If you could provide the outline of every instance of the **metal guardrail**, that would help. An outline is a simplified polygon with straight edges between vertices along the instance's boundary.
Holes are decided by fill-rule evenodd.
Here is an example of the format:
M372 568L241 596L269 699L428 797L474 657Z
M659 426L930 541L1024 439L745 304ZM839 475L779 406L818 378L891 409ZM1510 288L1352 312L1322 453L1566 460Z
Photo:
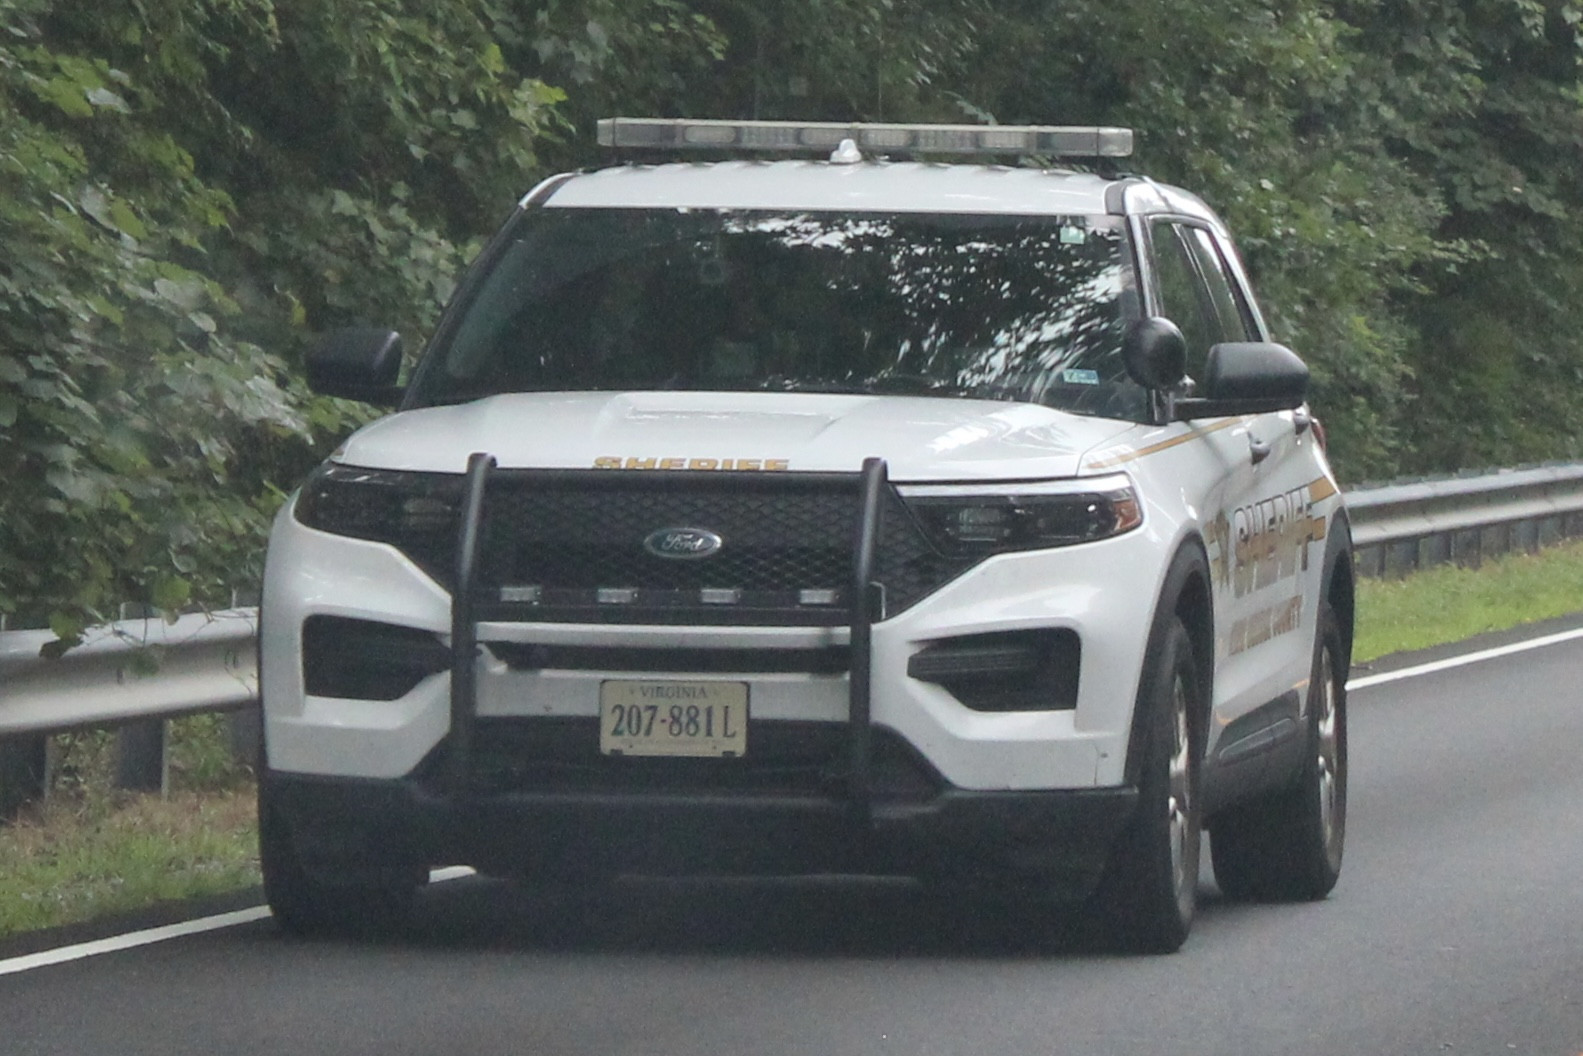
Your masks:
M0 817L17 797L6 788L43 782L46 735L80 728L142 723L144 770L151 750L162 764L163 737L149 735L149 721L157 735L164 720L191 713L239 709L257 704L255 608L185 616L170 624L157 619L124 620L90 631L81 645L59 660L42 659L39 649L55 639L51 631L0 631ZM1583 534L1583 462L1360 487L1348 491L1357 569L1365 576L1396 576L1446 561L1472 565L1502 552L1534 549Z
M1400 576L1438 564L1449 563L1477 566L1483 559L1516 550L1533 550L1583 535L1583 463L1566 463L1362 487L1347 491L1345 497L1352 519L1355 563L1361 575Z
M0 819L11 815L20 804L45 794L50 783L51 734L86 728L120 727L116 755L116 780L119 787L162 791L166 785L165 720L188 714L249 708L257 703L256 609L240 609L183 616L170 624L159 618L124 620L88 630L82 643L59 659L45 659L40 651L57 637L48 630L0 632Z
M48 630L0 632L0 734L57 732L78 728L105 726L152 717L169 718L188 713L237 709L253 703L257 698L256 609L185 615L171 624L159 619L124 620L86 632L83 643L58 660L43 659L39 651L56 636Z

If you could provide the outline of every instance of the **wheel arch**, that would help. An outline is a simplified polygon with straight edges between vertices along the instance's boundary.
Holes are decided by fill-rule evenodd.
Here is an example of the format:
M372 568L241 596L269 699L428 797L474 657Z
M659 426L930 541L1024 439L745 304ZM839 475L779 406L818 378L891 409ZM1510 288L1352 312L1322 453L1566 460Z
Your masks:
M1168 566L1156 602L1140 674L1138 693L1133 705L1124 774L1126 783L1136 785L1140 777L1146 716L1142 698L1147 691L1148 680L1144 675L1153 668L1162 650L1171 621L1179 619L1185 627L1192 645L1199 685L1199 700L1191 731L1198 749L1202 751L1212 701L1215 633L1209 561L1203 540L1195 536L1181 542Z
M1344 664L1349 671L1353 645L1356 604L1356 578L1350 520L1344 506L1335 513L1327 539L1323 577L1323 596L1332 609L1341 634Z

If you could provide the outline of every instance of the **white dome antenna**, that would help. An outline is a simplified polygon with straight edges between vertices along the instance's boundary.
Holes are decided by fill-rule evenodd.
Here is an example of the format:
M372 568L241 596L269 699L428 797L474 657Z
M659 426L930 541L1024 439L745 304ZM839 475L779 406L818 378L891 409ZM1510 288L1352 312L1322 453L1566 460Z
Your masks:
M834 164L847 165L862 163L863 156L854 139L845 137L832 152L829 158L830 163Z

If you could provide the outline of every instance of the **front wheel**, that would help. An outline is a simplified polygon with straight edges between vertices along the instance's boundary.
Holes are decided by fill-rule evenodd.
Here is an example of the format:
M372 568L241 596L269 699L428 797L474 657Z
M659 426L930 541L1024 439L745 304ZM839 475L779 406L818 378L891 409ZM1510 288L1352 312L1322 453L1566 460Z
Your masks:
M1217 883L1228 898L1299 901L1322 899L1334 888L1341 870L1346 823L1347 782L1346 653L1331 606L1322 603L1308 699L1307 740L1303 765L1294 785L1274 795L1230 809L1212 821L1211 854Z
M1137 706L1147 709L1137 813L1118 843L1095 898L1110 933L1122 948L1135 952L1166 953L1178 950L1188 935L1195 912L1201 838L1199 803L1199 738L1194 724L1201 713L1202 687L1189 634L1180 619L1173 617L1145 678Z
M286 932L299 935L373 935L393 930L405 921L425 874L418 866L385 867L366 875L336 875L319 872L304 861L268 773L261 775L258 788L259 854L265 897L279 926Z

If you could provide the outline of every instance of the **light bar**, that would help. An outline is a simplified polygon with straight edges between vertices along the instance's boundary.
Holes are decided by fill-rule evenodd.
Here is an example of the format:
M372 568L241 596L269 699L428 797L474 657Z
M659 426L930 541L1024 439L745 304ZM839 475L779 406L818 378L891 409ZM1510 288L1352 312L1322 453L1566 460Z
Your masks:
M666 150L830 151L849 138L863 151L892 154L1036 155L1097 158L1128 157L1132 154L1133 130L1119 127L830 123L631 118L611 118L598 121L598 142L605 147Z

